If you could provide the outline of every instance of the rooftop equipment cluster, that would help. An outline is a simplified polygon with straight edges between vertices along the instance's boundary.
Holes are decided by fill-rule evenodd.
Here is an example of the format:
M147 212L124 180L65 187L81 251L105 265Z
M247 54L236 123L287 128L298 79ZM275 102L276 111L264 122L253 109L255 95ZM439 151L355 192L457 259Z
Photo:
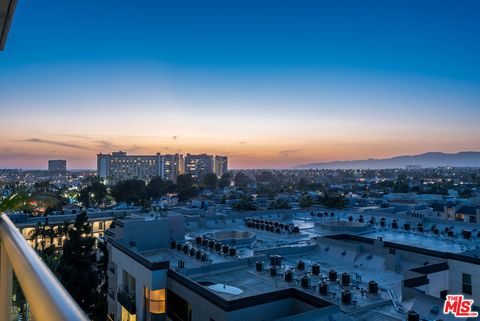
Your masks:
M310 214L312 217L334 217L335 215L336 214L332 211L329 213L328 211L322 212L324 213L320 212L315 213L314 211L311 211Z
M282 264L282 255L274 254L269 256L269 266L266 268L264 261L257 261L255 265L256 272L265 273L271 277L282 276L284 281L290 283L294 282L302 288L308 290L314 289L316 292L317 286L319 295L324 296L330 295L336 297L336 292L328 289L335 284L340 286L341 294L339 298L342 304L354 304L354 289L360 290L362 296L367 294L372 295L378 295L379 290L378 283L372 280L368 284L368 289L361 289L352 279L351 274L344 272L339 276L337 270L331 269L322 276L319 263L312 263L308 269L304 260L297 261L294 267L288 267Z
M474 233L470 230L464 229L459 233L455 233L453 226L447 227L442 231L438 228L436 224L432 224L429 229L425 227L423 223L420 222L413 226L410 222L406 221L401 227L402 230L407 231L415 231L421 233L426 233L430 232L434 235L443 235L452 238L460 236L467 240L471 239L475 237ZM370 225L377 225L383 228L389 227L393 229L399 229L400 227L397 219L393 219L390 225L388 225L385 217L381 217L379 223L377 224L375 217L371 217L369 221ZM359 215L358 222L362 223L365 222L363 215ZM349 216L348 219L349 221L353 221L353 216ZM480 239L480 230L476 235Z
M209 261L209 253L215 253L226 256L235 257L237 256L237 248L218 242L200 236L196 236L194 244L192 242L188 242L182 243L174 241L171 241L170 248L177 251L189 256L194 257L198 260L203 261Z
M262 230L277 233L281 233L296 234L300 233L300 227L291 223L286 223L269 220L258 219L247 217L245 220L245 225L250 228L255 228L259 230Z

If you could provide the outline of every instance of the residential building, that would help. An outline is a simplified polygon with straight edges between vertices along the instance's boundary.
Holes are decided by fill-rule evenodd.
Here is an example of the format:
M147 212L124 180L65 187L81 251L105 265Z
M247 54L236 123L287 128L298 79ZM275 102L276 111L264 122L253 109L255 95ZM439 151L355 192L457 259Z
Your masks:
M479 235L464 233L467 222L449 228L450 234L443 236L436 232L450 226L451 220L436 220L433 224L427 219L417 221L425 223L410 227L410 217L384 216L373 214L369 222L365 222L361 212L337 213L329 211L328 215L301 210L279 211L232 212L219 215L182 215L170 211L166 216L127 217L118 220L114 228L105 232L110 255L108 276L111 287L108 296L109 316L113 321L152 320L201 320L230 321L242 320L257 321L266 319L288 321L299 320L312 321L343 320L354 321L373 320L455 320L454 316L440 313L446 294L463 294L467 299L480 300L480 260L478 256ZM307 215L309 223L305 225Z
M100 178L105 179L108 183L112 183L128 179L136 179L149 180L154 177L161 175L160 168L161 170L161 156L158 152L156 155L129 155L125 152L120 151L118 152L114 152L110 154L97 154L97 171Z
M48 170L49 172L58 173L65 173L67 169L67 161L65 160L49 160L48 163Z
M183 164L183 155L177 154L173 154L171 155L162 155L160 161L160 175L163 179L167 180L176 181L177 177L182 171L180 170Z
M205 174L214 172L214 158L212 155L202 154L195 155L193 154L187 154L185 157L185 173L190 175L195 178L199 178L204 176Z
M228 172L228 157L224 156L215 155L214 158L214 173L219 177Z
M156 176L162 177L162 179L175 181L179 174L190 173L194 178L201 177L208 173L215 173L219 176L223 175L227 170L227 157L223 156L216 156L204 154L196 155L188 154L184 157L180 154L169 154L163 155L159 153L155 155L129 155L125 152L120 151L109 154L97 154L97 172L99 177L110 183L114 183L121 180L132 179L141 179L147 181Z
M57 233L62 228L71 227L81 210L72 210L71 213L47 215L49 216L29 217L23 213L15 213L9 214L9 218L16 226L27 242L34 248L39 247L41 243L46 247L53 245L58 248L63 248L64 235ZM104 233L110 226L114 219L124 217L128 215L132 216L141 212L141 207L124 208L95 211L87 211L88 220L92 225L91 236L98 238L104 237ZM52 234L48 232L51 228L55 232ZM38 234L38 229L43 232Z

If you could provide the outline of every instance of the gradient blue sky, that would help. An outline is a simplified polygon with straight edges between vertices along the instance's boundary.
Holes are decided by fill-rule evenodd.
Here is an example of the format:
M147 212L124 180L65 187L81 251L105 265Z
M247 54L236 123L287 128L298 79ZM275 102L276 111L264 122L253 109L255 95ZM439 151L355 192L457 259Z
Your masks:
M122 149L134 153L206 152L229 155L232 168L286 167L309 162L389 156L435 151L480 150L480 1L269 1L88 1L19 1L6 49L0 55L0 167L45 168L47 158L66 158L73 169L95 167L95 153Z

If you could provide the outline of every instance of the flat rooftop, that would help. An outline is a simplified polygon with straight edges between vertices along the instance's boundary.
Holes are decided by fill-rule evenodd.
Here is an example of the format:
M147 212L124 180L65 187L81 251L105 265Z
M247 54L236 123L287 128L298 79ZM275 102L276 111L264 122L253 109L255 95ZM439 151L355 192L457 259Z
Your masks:
M385 241L408 245L438 251L454 253L460 253L474 249L480 245L477 239L474 241L460 240L448 238L441 235L434 235L418 233L387 230L377 230L370 233L362 234L364 237L376 239L380 237Z

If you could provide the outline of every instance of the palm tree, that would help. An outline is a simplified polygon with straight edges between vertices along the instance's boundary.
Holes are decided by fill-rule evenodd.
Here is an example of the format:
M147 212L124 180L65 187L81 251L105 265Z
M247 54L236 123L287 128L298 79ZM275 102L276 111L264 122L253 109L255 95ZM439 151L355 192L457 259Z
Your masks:
M0 215L5 211L18 209L19 207L24 205L28 197L27 193L16 193L5 199L0 201ZM28 314L27 302L16 277L14 274L13 281L13 287L15 298L15 304L19 310L19 314L23 320L27 320Z
M41 240L42 250L44 246L45 229L45 225L44 227L40 222L37 222L37 224L34 230L30 236L30 240L33 240L34 242L34 247L38 252L38 238L41 237Z
M22 192L13 194L5 199L0 201L0 213L5 211L18 209L21 206L25 204L25 202L28 198L28 194Z
M70 224L65 221L63 223L57 226L57 230L55 235L58 239L62 239L62 243L63 245L63 240L68 236L68 232L70 228Z

